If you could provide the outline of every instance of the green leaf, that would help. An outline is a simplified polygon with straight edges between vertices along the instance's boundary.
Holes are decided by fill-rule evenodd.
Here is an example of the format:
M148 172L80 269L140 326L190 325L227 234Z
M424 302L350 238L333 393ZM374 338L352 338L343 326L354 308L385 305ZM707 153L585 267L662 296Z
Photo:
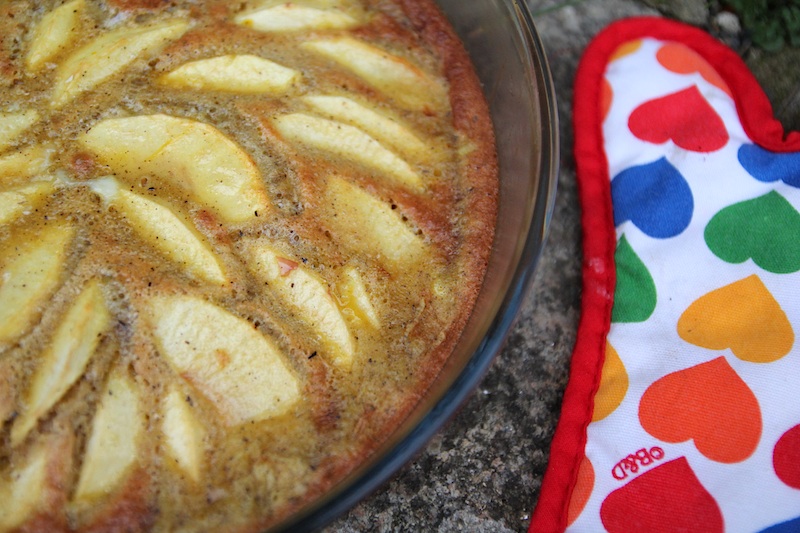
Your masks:
M800 0L723 0L724 5L736 12L740 19L743 26L750 36L755 45L767 51L773 52L778 51L788 44L795 47L800 46Z

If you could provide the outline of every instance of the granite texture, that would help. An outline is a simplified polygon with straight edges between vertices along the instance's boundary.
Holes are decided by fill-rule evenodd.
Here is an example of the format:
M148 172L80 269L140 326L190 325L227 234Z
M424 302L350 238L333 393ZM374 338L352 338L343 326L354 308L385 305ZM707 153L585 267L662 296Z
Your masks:
M580 300L581 237L572 144L572 86L576 66L589 40L610 22L627 16L661 14L678 18L683 14L697 25L706 16L705 28L741 52L774 103L777 115L787 128L800 129L800 51L790 49L778 54L766 54L751 47L733 19L703 2L704 10L677 5L695 2L664 1L602 0L567 1L527 0L546 49L555 83L560 121L561 167L556 202L549 235L531 290L505 347L478 388L456 416L414 460L375 493L324 529L325 533L410 531L443 532L526 532L539 491L568 376L569 362L578 324Z

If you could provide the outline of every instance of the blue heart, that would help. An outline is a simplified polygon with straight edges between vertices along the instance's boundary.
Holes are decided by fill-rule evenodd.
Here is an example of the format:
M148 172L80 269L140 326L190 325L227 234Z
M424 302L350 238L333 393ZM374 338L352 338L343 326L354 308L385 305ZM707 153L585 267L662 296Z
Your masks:
M759 533L796 533L800 532L800 517L793 519L774 525L763 530Z
M738 160L748 173L758 180L764 182L782 181L788 185L800 188L800 153L773 153L753 144L744 144L738 151Z
M629 220L644 233L653 238L668 238L678 235L689 225L693 213L694 203L691 190L683 175L663 157L657 161L643 165L627 168L612 179L611 186L615 225L617 226Z

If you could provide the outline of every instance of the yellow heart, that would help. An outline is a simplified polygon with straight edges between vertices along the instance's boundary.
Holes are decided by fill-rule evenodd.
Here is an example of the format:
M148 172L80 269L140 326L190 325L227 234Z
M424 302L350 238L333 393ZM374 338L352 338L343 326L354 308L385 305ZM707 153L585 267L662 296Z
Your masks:
M730 349L739 359L750 362L767 363L781 358L790 351L794 342L793 329L784 311L757 275L752 275L746 278L710 292L693 302L684 312L678 322L678 333L682 339L694 345L714 350Z
M642 46L643 42L642 39L626 42L617 48L609 58L609 62L612 62L616 60L631 54L638 50Z
M599 387L594 399L594 404L592 420L594 422L601 420L609 415L619 406L627 392L629 383L627 372L621 359L616 351L610 343L607 342L604 362L601 374L601 379Z

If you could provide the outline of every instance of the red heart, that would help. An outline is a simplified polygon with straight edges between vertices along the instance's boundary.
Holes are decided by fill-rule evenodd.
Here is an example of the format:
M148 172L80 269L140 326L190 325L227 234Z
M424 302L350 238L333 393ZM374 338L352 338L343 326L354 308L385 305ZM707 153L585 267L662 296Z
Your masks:
M792 428L782 435L778 441L773 451L773 466L777 475L784 483L793 488L800 489L800 425Z
M711 460L724 463L742 462L755 451L761 436L762 422L759 404L752 391L722 356L711 361L666 375L649 386L640 400L639 417L642 426L649 434L665 442L678 443L693 439L698 451Z
M714 533L723 531L723 518L718 504L702 485L684 457L663 464L635 478L626 485L610 493L602 503L600 513L603 525L609 533L625 533L640 532L655 533L680 531L687 533L695 532Z
M728 141L729 135L721 118L700 93L696 85L678 92L646 102L634 110L629 118L628 125L632 133L642 140L661 145L670 139L678 146L687 150L697 152L711 152L722 148Z

